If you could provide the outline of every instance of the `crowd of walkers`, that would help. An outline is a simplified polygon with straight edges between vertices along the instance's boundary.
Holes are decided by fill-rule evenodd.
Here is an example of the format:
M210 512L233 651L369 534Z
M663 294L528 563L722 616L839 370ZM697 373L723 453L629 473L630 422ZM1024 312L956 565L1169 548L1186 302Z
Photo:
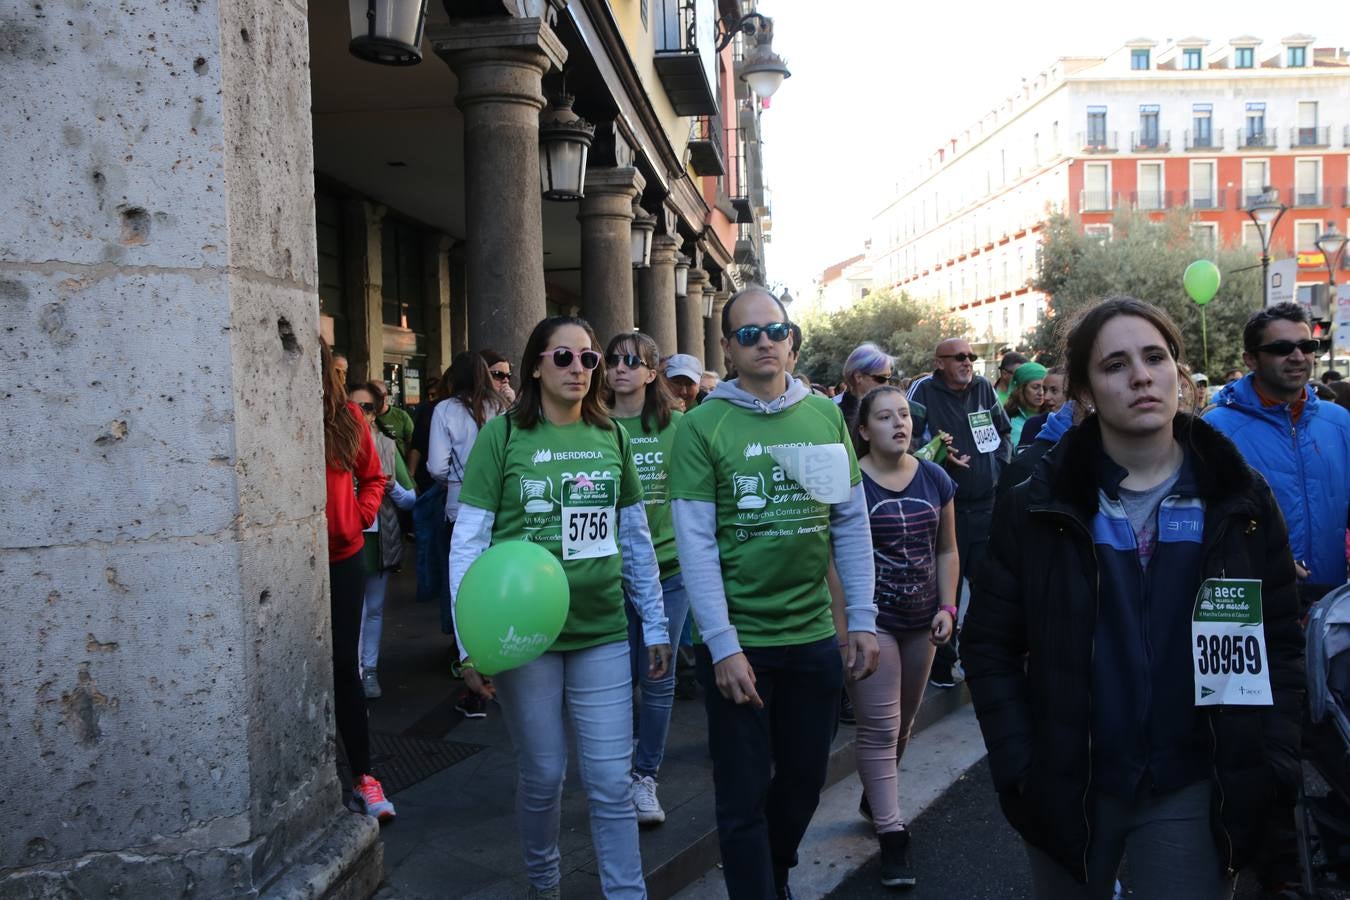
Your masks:
M725 378L637 331L600 338L582 318L550 317L533 328L518 366L491 350L458 354L413 418L391 406L383 383L345 384L345 362L322 350L336 717L360 809L387 822L396 813L371 770L365 701L379 697L379 645L388 573L402 562L405 523L415 532L418 599L440 605L442 631L455 636L457 587L476 558L497 542L531 540L562 561L572 601L560 636L538 659L488 678L456 639L461 713L482 718L495 700L517 750L516 818L532 897L560 896L559 817L571 720L605 896L645 897L638 829L665 821L657 790L676 688L676 650L689 643L706 708L723 876L732 898L790 898L790 873L823 786L838 721L856 721L860 811L876 831L885 886L915 884L899 769L926 688L969 683L1001 808L1026 845L1037 898L1111 898L1124 860L1133 894L1150 898L1230 898L1237 869L1273 858L1298 785L1303 676L1301 616L1320 595L1347 582L1347 524L1350 517L1350 417L1345 390L1323 400L1311 382L1319 347L1301 307L1285 303L1256 312L1243 333L1246 367L1213 394L1190 374L1179 329L1159 307L1131 297L1106 298L1069 324L1062 347L1042 361L1005 353L993 382L975 373L979 357L965 338L946 338L933 349L933 371L905 379L884 349L864 343L846 359L838 391L793 375L803 335L774 294L754 286L732 296L720 314ZM603 529L565 529L579 478ZM1214 609L1242 606L1248 630L1230 644ZM1272 864L1259 874L1272 885L1283 877Z

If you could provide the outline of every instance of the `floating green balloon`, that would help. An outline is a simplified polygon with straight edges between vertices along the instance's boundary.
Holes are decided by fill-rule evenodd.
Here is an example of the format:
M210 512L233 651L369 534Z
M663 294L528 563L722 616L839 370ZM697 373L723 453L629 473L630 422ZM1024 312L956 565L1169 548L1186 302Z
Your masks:
M1186 269L1183 277L1184 288L1193 301L1198 305L1202 307L1212 300L1220 287L1221 277L1219 269L1211 260L1197 260L1189 265Z
M490 676L528 663L548 650L561 632L569 611L570 592L563 566L551 552L535 544L520 540L504 542L490 547L469 568L461 582L455 604L457 634L480 673Z

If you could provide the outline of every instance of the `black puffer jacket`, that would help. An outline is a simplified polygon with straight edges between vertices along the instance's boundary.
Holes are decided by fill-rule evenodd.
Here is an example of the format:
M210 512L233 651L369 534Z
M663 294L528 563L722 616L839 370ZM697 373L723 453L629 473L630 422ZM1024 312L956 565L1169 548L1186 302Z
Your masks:
M962 658L1004 813L1025 840L1049 854L1082 881L1086 881L1086 856L1090 840L1092 658L1099 589L1096 550L1091 535L1105 458L1096 416L1071 431L1039 464L1033 476L997 500L986 566L978 573L962 637ZM1247 466L1229 439L1198 419L1182 414L1174 422L1175 435L1191 455L1204 504L1203 577L1256 578L1263 582L1264 627L1275 707L1205 707L1197 710L1208 732L1214 791L1212 822L1219 852L1230 871L1246 863L1260 843L1277 798L1291 800L1299 776L1300 712L1304 690L1303 649L1293 566L1284 521L1263 478ZM1189 682L1177 690L1192 692Z

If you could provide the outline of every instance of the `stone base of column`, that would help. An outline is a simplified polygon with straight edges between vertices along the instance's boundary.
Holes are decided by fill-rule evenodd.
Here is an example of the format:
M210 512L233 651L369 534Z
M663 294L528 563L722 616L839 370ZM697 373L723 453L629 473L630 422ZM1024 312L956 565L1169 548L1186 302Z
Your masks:
M316 897L325 900L365 900L373 894L383 878L383 845L379 838L379 826L373 818L344 811L329 826L302 857L289 866L285 873L261 893L262 900L311 900Z

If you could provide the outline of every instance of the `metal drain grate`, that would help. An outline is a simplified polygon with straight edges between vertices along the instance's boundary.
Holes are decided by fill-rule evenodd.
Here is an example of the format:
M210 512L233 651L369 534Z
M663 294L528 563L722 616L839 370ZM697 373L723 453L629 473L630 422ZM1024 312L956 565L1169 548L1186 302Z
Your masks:
M387 795L391 796L435 774L468 758L484 748L480 745L371 732L369 737L372 766ZM351 780L343 757L344 782Z

